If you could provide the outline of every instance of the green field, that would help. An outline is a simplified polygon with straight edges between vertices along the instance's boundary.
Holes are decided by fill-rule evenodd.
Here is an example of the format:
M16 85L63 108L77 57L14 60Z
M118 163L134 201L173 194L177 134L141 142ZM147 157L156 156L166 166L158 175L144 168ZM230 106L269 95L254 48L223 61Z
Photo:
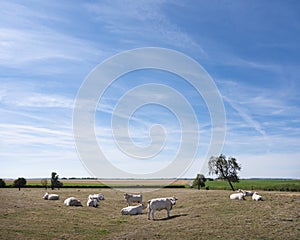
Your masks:
M108 185L98 180L86 180L77 179L73 180L62 180L63 186L66 188L108 188L106 187L121 188L159 188L164 186L168 187L177 188L189 188L189 183L193 180L189 179L180 179L175 181L169 185L166 185L166 180L111 180ZM232 183L235 189L253 190L274 191L295 191L300 192L300 180L288 180L266 179L243 179L236 183ZM227 181L215 180L213 181L207 181L204 189L215 190L231 190L229 185ZM40 180L27 180L27 187L43 187ZM10 181L6 181L7 187L11 187L13 182L11 179ZM50 183L48 180L48 187Z
M262 179L256 180L252 179L249 179L245 180L241 180L237 183L233 183L234 189L254 190L275 191L300 191L300 180L276 180ZM228 182L215 180L216 181L208 181L207 180L206 185L209 189L220 190L230 190L230 186L229 186Z

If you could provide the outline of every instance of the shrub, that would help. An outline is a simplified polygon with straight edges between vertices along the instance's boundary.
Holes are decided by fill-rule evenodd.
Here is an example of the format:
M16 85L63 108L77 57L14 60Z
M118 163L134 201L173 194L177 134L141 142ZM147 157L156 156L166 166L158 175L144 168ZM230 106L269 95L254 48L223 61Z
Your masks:
M0 186L1 188L6 187L6 184L4 180L2 179L0 179Z

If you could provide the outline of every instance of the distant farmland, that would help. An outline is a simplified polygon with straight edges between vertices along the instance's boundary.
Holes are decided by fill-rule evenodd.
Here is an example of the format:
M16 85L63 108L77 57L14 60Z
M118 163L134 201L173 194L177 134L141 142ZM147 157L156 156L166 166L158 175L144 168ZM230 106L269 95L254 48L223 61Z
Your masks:
M61 181L66 188L104 188L108 187L119 188L158 188L162 187L181 188L189 188L189 184L194 180L191 179L182 179L170 180L162 179L142 180L128 179L124 180L120 179L107 180L83 179L63 179ZM233 183L234 187L237 189L257 190L272 191L300 191L300 180L288 180L266 179L243 179L238 183ZM214 190L230 190L229 184L225 181L215 180L213 181L207 181L205 189ZM27 182L27 187L43 187L41 181L36 179L32 180L30 178ZM12 184L13 180L7 180L6 183L9 188ZM50 185L50 181L48 178L48 185Z

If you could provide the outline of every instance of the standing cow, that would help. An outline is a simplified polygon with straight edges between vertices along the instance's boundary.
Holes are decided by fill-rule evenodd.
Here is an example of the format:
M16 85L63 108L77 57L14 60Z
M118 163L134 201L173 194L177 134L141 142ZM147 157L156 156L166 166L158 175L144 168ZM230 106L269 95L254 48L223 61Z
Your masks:
M150 214L152 210L152 220L154 220L154 215L156 210L160 211L161 210L166 209L167 211L167 217L170 218L170 211L175 203L176 205L177 198L173 196L173 197L158 198L150 200L148 202L147 210L148 214L148 218L150 221Z
M127 201L127 205L130 206L132 202L133 203L136 202L140 204L142 203L142 194L139 194L137 195L125 193L124 196L125 200Z

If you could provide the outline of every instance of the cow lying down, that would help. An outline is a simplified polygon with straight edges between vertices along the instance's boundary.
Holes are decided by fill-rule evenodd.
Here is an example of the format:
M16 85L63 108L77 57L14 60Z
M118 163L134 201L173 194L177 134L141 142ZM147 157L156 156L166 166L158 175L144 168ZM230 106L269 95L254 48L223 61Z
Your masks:
M48 193L47 191L43 197L43 199L48 200L59 200L59 195L55 194L48 194Z
M121 212L122 215L133 215L142 214L143 205L141 204L134 206L129 206L122 209Z

